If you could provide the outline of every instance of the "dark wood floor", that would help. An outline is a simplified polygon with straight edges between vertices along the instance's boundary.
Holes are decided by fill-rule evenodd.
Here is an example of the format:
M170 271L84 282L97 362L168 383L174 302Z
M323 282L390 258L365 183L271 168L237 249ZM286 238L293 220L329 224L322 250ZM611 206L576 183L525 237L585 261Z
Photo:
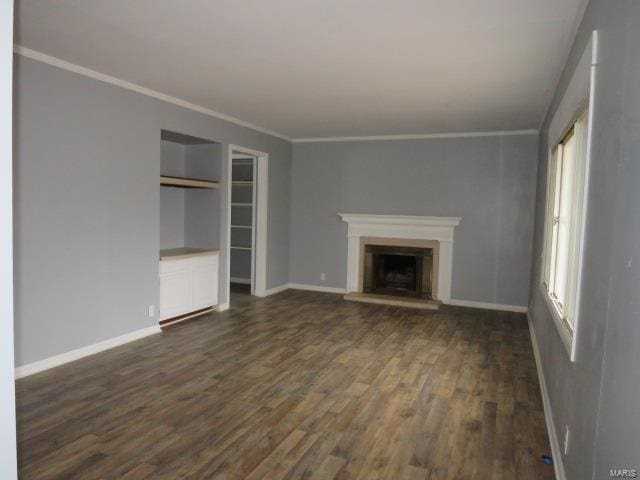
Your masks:
M181 324L163 333L17 381L20 477L24 479L133 479L158 478L299 479L553 479L553 469L539 460L549 449L533 355L524 315L451 307L432 312L347 302L338 295L290 290L261 300L234 291L231 310Z

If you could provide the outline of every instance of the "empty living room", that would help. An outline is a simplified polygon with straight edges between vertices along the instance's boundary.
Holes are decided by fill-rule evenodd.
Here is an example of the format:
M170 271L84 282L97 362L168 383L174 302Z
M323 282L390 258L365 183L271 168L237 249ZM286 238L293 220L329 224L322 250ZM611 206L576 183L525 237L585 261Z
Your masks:
M640 477L640 0L247 0L0 0L0 480L222 479L233 480L593 480Z

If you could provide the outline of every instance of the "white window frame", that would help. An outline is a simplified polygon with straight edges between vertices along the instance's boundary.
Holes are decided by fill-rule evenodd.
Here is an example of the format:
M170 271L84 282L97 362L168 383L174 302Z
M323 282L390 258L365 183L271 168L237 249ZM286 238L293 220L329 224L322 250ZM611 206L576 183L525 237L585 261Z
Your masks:
M589 40L549 124L548 137L549 150L548 155L546 205L540 279L539 283L542 295L546 302L563 344L571 361L576 361L578 338L580 334L580 300L587 212L587 204L592 145L592 134L594 114L594 99L598 68L598 31L593 31ZM573 127L573 134L581 136L576 143L576 160L574 168L569 228L569 249L567 258L567 283L564 296L565 306L561 305L549 292L551 269L551 245L553 230L553 209L555 200L556 148L564 139Z
M575 334L578 326L580 293L582 270L588 184L588 175L590 160L591 126L590 109L583 107L576 115L564 134L549 152L549 158L547 180L547 203L545 217L545 229L543 253L542 292L571 360L575 361L576 351ZM554 243L558 241L557 234L559 197L563 185L557 185L557 181L562 179L562 165L558 169L558 163L561 159L565 138L573 136L575 143L572 159L563 159L563 161L573 161L573 182L569 196L571 200L571 212L569 223L568 253L566 267L565 301L563 305L554 293L554 279L558 265L555 255Z

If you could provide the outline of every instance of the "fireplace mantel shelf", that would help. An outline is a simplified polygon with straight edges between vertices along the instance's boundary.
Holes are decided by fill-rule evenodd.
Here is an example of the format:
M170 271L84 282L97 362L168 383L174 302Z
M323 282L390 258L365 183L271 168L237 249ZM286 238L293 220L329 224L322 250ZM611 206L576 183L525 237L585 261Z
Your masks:
M454 217L360 214L338 213L342 220L348 224L347 271L347 293L353 292L360 293L359 278L362 272L360 263L361 251L360 238L365 237L375 237L393 239L420 240L437 241L439 246L438 291L436 299L446 303L450 300L453 252L454 228L460 224L462 218Z
M439 226L446 227L455 227L461 222L462 218L458 217L419 216L401 215L386 215L364 214L357 214L337 213L345 223L352 224L365 224L388 225L416 226L429 227L435 227Z

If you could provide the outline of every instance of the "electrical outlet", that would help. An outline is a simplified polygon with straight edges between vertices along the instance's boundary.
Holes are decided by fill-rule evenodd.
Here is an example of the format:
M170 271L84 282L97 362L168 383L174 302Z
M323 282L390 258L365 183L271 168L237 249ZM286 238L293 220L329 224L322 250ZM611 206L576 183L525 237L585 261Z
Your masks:
M149 305L148 310L148 316L151 318L155 316L155 305Z
M325 281L326 279L326 274L325 272L321 272L320 277L321 281Z
M565 425L564 445L564 455L568 455L569 450L570 430L568 425Z

